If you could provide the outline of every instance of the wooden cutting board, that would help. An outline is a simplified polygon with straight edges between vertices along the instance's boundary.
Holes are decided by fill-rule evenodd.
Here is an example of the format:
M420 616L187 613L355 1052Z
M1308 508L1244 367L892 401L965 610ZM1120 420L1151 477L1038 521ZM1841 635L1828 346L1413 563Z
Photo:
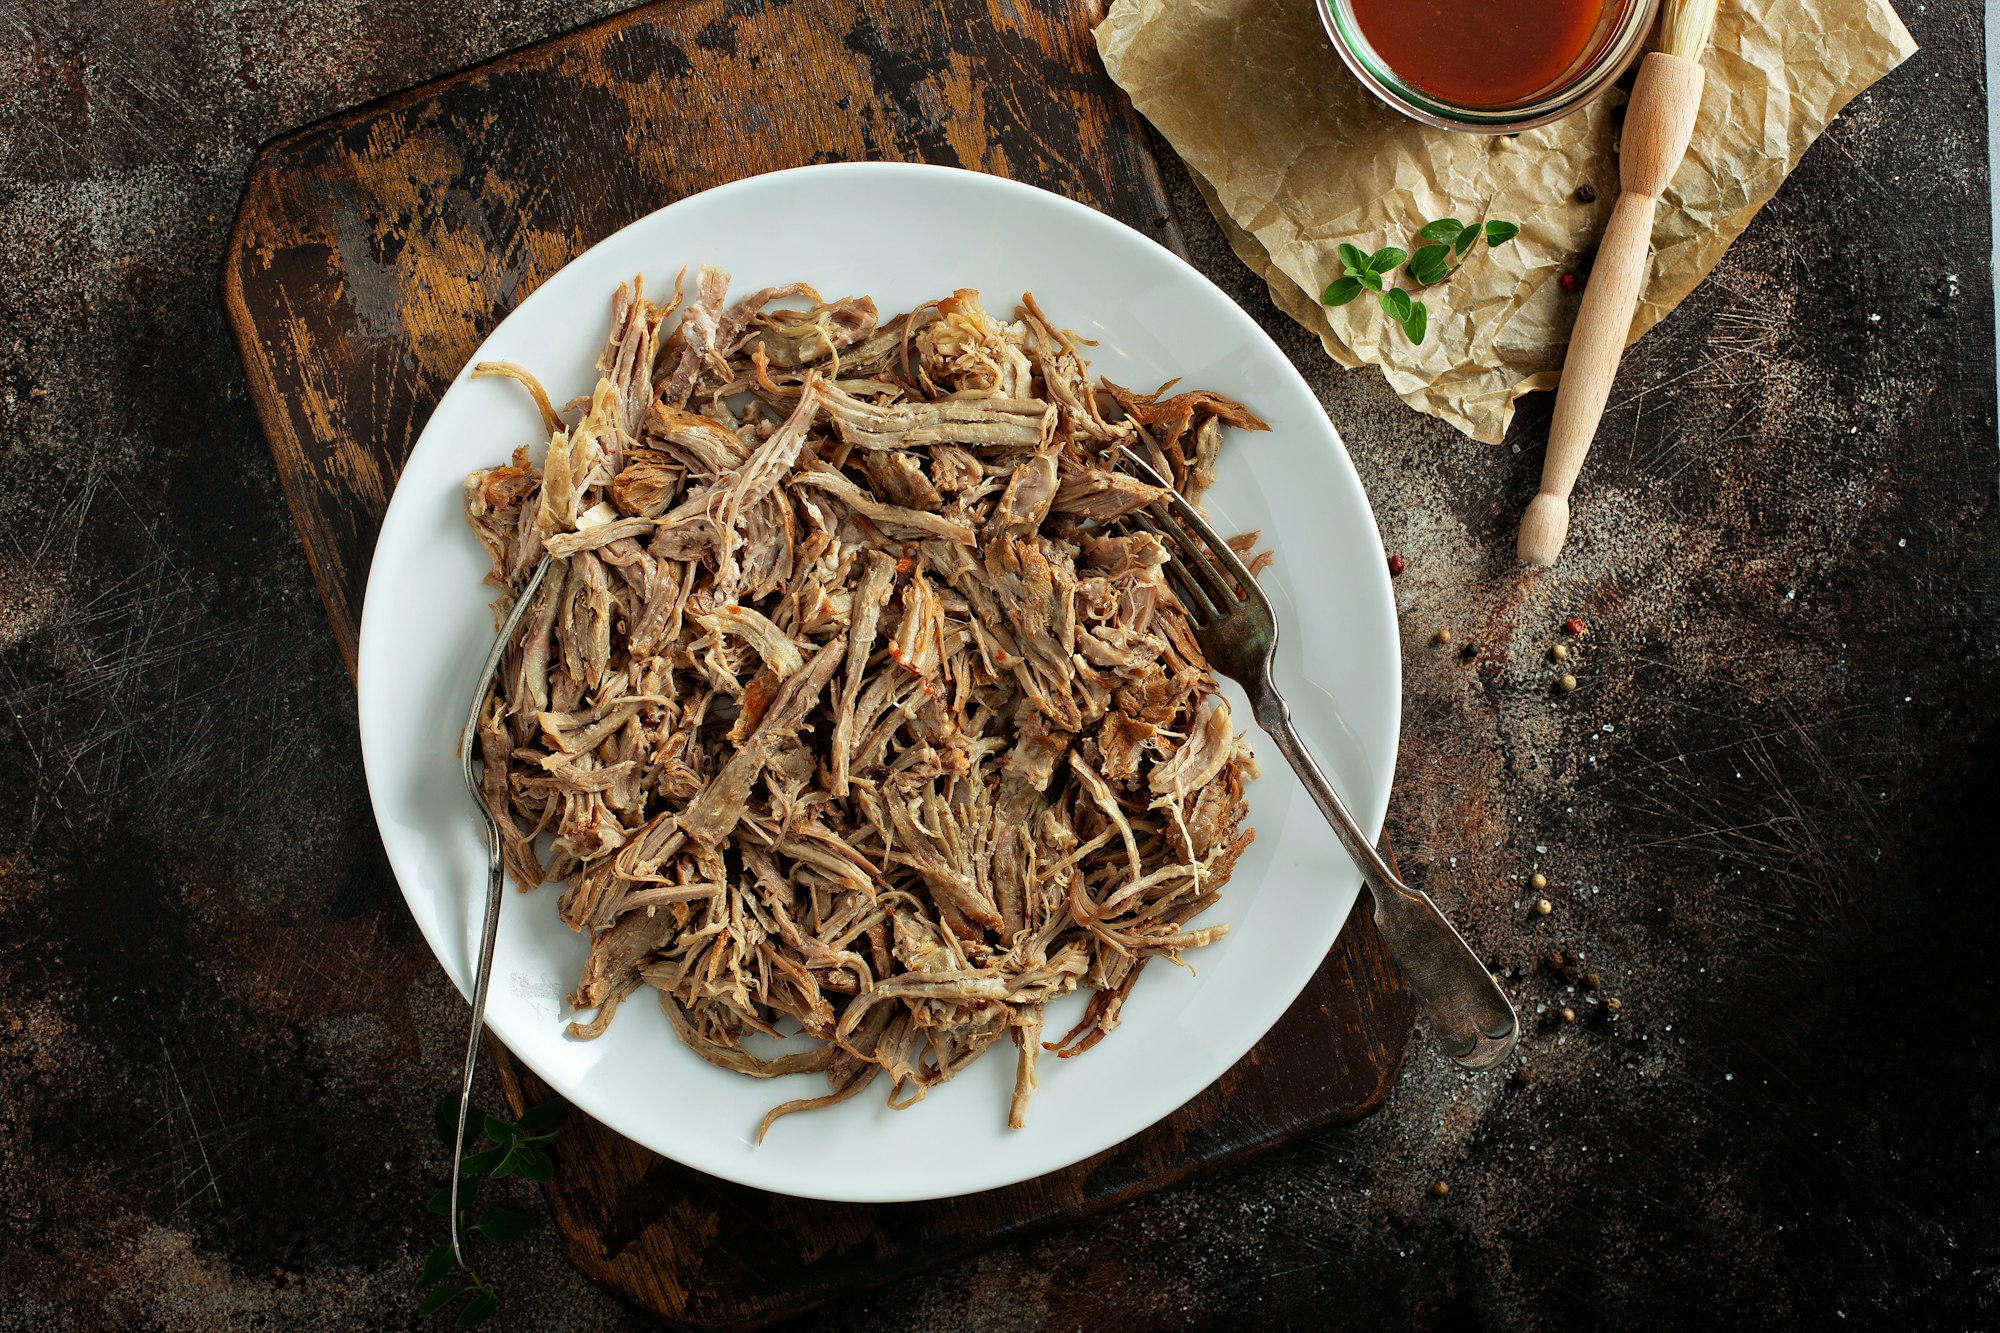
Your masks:
M1181 245L1141 128L1097 61L1088 32L1100 15L1091 0L861 0L672 0L654 4L319 123L265 146L253 165L222 273L223 298L260 419L342 652L353 668L362 592L377 531L401 465L441 393L488 332L542 281L603 236L675 199L742 176L814 162L865 159L921 160L1016 177L1089 203L1179 251ZM1010 1188L942 1202L888 1206L817 1204L729 1185L671 1163L575 1114L567 1124L547 1201L581 1270L665 1319L706 1328L751 1328L985 1246L1024 1228L1069 1220L1370 1112L1392 1084L1412 1029L1412 1007L1366 913L1355 916L1299 1002L1243 1061L1181 1111L1147 1132L1074 1168ZM550 1093L495 1043L492 1054L516 1112Z

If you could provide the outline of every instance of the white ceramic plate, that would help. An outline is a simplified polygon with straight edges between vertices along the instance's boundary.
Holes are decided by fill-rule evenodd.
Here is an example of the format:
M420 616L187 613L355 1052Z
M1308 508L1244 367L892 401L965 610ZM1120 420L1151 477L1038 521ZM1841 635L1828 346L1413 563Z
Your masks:
M673 204L607 238L542 285L492 334L474 358L518 361L540 374L557 403L590 390L616 284L643 272L648 292L666 293L682 265L717 264L733 273L733 293L803 278L830 296L869 293L886 315L967 286L1003 316L1031 290L1052 319L1096 341L1093 369L1147 390L1174 376L1245 402L1271 424L1271 434L1230 433L1210 507L1224 531L1261 528L1278 558L1264 582L1282 617L1279 676L1302 731L1365 828L1378 831L1386 809L1399 727L1399 657L1393 602L1378 534L1357 475L1317 400L1274 343L1214 285L1165 249L1105 215L1047 192L983 174L913 165L853 164L802 168L741 181ZM1360 880L1293 775L1265 742L1265 773L1249 786L1256 838L1206 921L1228 921L1227 938L1189 955L1194 974L1158 960L1145 970L1113 1035L1075 1060L1044 1059L1025 1130L1004 1127L1014 1060L1004 1052L982 1060L908 1110L890 1111L874 1087L846 1104L781 1120L760 1147L752 1139L761 1115L776 1102L826 1090L818 1074L762 1082L717 1069L683 1048L646 992L632 997L599 1040L573 1041L562 1031L587 944L556 917L557 886L505 899L487 1022L501 1040L551 1086L610 1128L687 1165L752 1187L838 1201L908 1201L991 1189L1059 1169L1112 1146L1169 1114L1225 1072L1280 1017L1320 964L1356 898ZM541 433L531 402L515 384L461 374L434 412L398 482L372 562L361 635L357 697L367 778L386 851L420 928L454 982L468 991L485 873L482 829L457 772L456 738L494 629L484 554L461 515L462 478ZM1083 1006L1080 994L1050 1015L1049 1032L1062 1033ZM1232 686L1240 726L1252 725Z

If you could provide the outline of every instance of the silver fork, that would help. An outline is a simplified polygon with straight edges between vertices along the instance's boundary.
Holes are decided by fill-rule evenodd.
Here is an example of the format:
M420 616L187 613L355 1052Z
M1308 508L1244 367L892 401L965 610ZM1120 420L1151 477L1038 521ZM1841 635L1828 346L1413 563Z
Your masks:
M474 804L486 826L488 853L488 878L478 957L471 998L472 1020L464 1057L462 1086L450 1181L450 1239L455 1259L461 1268L468 1268L461 1251L459 1194L460 1176L472 1090L489 989L504 882L501 839L497 823L482 799L474 769L477 746L477 726L493 677L516 630L550 567L551 557L544 555L507 615L481 668L459 745L462 772Z
M1245 564L1192 505L1163 476L1130 448L1118 448L1123 463L1142 480L1167 490L1166 500L1144 510L1154 531L1177 547L1165 568L1168 581L1186 610L1196 639L1214 669L1243 686L1259 725L1269 734L1328 820L1371 890L1375 922L1449 1057L1470 1070L1488 1069L1506 1058L1516 1043L1519 1026L1514 1010L1491 974L1427 894L1405 885L1372 845L1293 728L1289 707L1275 686L1270 672L1279 630L1274 610Z

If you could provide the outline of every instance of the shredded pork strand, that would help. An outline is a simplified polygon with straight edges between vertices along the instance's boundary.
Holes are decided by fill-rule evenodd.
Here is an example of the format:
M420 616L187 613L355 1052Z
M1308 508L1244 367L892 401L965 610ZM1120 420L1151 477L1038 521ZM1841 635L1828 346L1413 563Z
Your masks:
M1254 834L1244 824L1250 757L1162 572L1166 548L1120 519L1158 494L1112 469L1109 451L1128 442L1163 460L1191 494L1208 485L1224 427L1264 428L1243 406L1204 392L1140 394L1091 379L1075 338L1049 324L1031 298L1004 324L965 289L883 324L869 297L825 301L801 283L727 302L728 275L702 268L686 305L648 302L637 282L619 288L594 392L567 428L532 373L509 363L480 368L528 387L551 433L542 462L525 451L467 479L467 514L510 598L546 551L555 564L481 714L484 789L517 883L563 880L560 917L592 942L572 1006L597 1011L572 1034L599 1035L622 1000L650 986L681 1039L708 1061L757 1078L819 1071L830 1091L774 1106L757 1135L786 1113L839 1102L886 1072L891 1106L905 1107L1006 1037L1017 1067L1007 1122L1023 1125L1040 1051L1079 1054L1111 1032L1142 965L1212 941L1226 926L1194 927ZM1043 1042L1043 1007L1080 987L1093 993L1082 1021L1059 1041ZM753 1053L751 1034L792 1037L778 1057Z

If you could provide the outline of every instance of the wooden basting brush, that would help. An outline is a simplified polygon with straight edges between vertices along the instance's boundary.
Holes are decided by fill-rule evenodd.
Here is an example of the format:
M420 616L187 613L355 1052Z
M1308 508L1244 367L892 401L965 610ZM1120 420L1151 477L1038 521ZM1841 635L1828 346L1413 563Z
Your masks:
M1621 145L1620 193L1598 250L1564 362L1539 491L1524 514L1517 550L1522 561L1552 566L1563 547L1569 523L1569 496L1605 407L1630 329L1636 302L1647 268L1651 233L1659 199L1682 161L1697 119L1705 73L1700 60L1713 28L1718 0L1665 0L1661 19L1662 49L1644 57L1626 112Z

